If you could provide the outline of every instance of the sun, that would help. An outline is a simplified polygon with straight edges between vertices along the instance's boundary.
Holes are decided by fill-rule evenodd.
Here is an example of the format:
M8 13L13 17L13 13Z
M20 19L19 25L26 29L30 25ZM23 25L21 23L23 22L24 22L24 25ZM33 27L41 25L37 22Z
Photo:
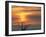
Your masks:
M19 16L20 20L19 18L20 22L22 22L26 21L26 16L30 14L31 14L33 13L23 12L17 12L16 15Z

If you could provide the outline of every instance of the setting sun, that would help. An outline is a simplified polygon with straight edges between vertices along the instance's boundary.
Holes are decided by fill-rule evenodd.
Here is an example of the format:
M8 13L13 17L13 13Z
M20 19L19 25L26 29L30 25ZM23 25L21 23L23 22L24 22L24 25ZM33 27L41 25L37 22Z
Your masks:
M19 18L20 22L22 22L26 21L26 16L32 14L32 13L21 12L17 12L16 15L19 16L20 20Z

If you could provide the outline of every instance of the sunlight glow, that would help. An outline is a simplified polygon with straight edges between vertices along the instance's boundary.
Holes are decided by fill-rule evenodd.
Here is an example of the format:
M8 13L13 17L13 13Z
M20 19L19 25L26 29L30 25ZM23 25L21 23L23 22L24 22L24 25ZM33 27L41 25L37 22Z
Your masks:
M33 14L31 13L21 12L17 12L16 15L19 16L20 19L18 19L22 22L26 21L26 16L30 14Z

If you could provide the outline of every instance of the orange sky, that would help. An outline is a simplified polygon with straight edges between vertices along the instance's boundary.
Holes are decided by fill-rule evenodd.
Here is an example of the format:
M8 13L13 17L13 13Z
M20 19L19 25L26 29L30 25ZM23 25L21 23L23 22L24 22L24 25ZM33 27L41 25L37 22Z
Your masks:
M41 15L41 10L40 12L41 8L39 7L32 7L28 6L30 7L27 7L23 6L25 7L21 6L12 6L12 16L13 24L17 23L18 22L24 22L24 24L40 24L40 18L37 18L38 17L42 16ZM32 17L31 18L27 18L27 16L31 16ZM37 19L32 18L33 17L35 17Z

